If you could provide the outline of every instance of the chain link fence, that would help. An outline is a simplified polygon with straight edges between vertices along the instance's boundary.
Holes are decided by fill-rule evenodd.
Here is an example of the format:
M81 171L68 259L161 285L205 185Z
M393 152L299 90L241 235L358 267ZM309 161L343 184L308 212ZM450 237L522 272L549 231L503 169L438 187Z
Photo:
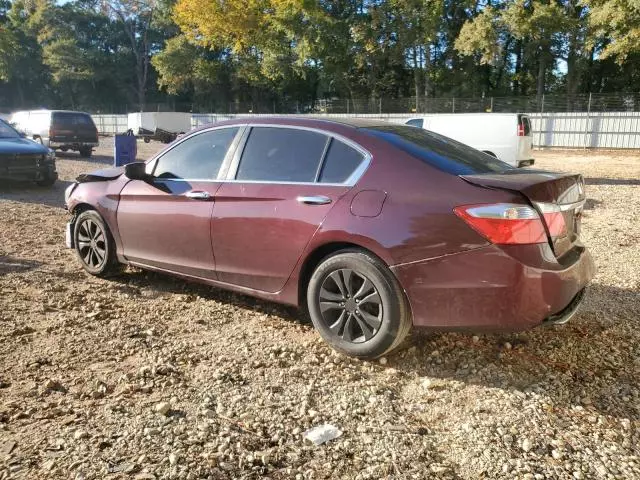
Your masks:
M145 111L179 111L195 113L238 114L372 114L467 113L490 112L516 113L520 112L537 113L602 112L627 112L640 111L640 93L618 93L596 94L548 94L537 96L519 96L497 97L490 96L470 98L464 97L425 97L350 99L341 98L325 99L304 102L289 100L262 100L224 103L214 102L159 104L148 104Z
M393 98L384 97L352 99L342 98L330 98L301 101L286 99L260 99L253 101L240 101L228 102L223 99L210 99L212 101L147 103L143 111L150 112L176 112L228 114L409 114L432 113L476 113L480 112L527 113L615 112L627 112L640 111L640 93L570 94L547 94L536 96L432 97L415 97ZM72 106L58 105L48 106L48 108L64 108L105 115L112 114L123 114L138 111L138 106L130 104L114 105L98 108L85 105L76 105ZM25 106L21 109L44 108L43 106L29 108Z

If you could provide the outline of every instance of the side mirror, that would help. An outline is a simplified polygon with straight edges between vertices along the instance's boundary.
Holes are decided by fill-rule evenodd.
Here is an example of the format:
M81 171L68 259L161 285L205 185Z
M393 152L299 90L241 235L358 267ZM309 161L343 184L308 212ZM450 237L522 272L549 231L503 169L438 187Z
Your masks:
M133 162L125 165L125 174L129 179L134 180L148 180L151 176L146 173L146 163L142 162Z

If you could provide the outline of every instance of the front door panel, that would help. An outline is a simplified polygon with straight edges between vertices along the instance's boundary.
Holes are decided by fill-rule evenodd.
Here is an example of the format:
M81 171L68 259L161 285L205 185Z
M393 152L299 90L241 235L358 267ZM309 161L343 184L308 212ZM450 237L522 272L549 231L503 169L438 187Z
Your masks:
M334 204L350 188L345 186L229 182L223 184L217 193L213 211L212 232L213 244L219 281L267 292L277 292L283 288L306 246ZM325 197L331 202L305 203L300 197Z
M122 191L117 214L118 226L122 240L124 255L130 261L189 275L215 280L215 265L211 243L210 226L215 194L221 183L214 181L181 181L156 179L152 184L137 180L129 182Z

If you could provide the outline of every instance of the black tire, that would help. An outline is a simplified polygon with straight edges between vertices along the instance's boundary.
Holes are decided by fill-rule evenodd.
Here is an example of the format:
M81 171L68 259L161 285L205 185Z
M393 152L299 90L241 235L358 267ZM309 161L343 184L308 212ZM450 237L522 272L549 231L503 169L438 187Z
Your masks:
M48 173L40 180L36 181L36 185L43 187L48 187L53 186L57 179L57 175L49 173Z
M363 251L355 250L339 252L323 260L312 274L307 289L307 306L312 322L324 340L336 350L346 355L363 359L374 359L392 351L400 345L410 330L412 323L410 312L403 292L391 271L377 258Z
M82 267L90 274L100 277L107 277L121 272L124 266L118 262L116 254L116 246L110 231L103 219L95 210L87 210L79 214L74 224L73 238L75 247L76 254L81 263Z
M84 147L79 149L79 153L81 157L87 158L91 158L92 154L92 147Z
M149 141L151 141L149 137L143 137L143 139L144 143L148 143L147 144L151 142Z

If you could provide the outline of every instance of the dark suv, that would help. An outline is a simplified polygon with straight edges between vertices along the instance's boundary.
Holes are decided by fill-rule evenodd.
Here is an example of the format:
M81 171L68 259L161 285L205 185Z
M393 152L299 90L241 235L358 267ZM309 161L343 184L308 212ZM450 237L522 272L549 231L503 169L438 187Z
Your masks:
M94 147L98 146L98 131L91 117L88 113L74 111L52 110L18 111L12 114L11 121L17 129L25 133L27 137L40 141L44 145L53 149L65 152L69 150L78 151L82 157L90 157Z
M15 129L0 119L0 178L12 180L31 180L42 186L49 186L54 184L57 178L55 162L55 153L40 143L27 139Z

